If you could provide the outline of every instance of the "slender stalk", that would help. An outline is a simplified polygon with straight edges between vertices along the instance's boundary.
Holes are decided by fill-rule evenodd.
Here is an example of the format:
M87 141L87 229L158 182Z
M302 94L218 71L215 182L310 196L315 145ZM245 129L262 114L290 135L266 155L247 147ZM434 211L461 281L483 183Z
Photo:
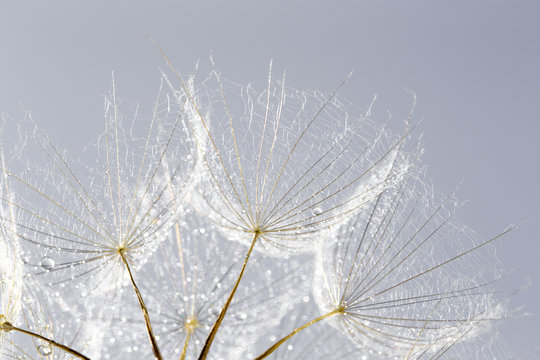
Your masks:
M141 294L135 282L129 265L123 249L121 249L117 252L120 254L122 260L128 271L133 288L137 296L144 318L146 327L150 340L155 358L159 360L164 360L161 354L156 340L153 332L148 311Z
M86 360L91 360L90 358L71 348L67 346L45 337L39 334L23 329L17 327L8 322L4 322L4 323L0 325L0 329L7 332L11 331L15 331L26 334L39 339L72 355L81 359Z
M207 356L212 343L223 320L230 304L231 304L233 298L240 282L243 276L246 266L255 244L260 234L260 231L255 231L253 239L250 247L245 257L242 268L234 286L225 304L220 313L209 334L206 340L203 348L198 360L205 360Z
M263 353L254 360L261 360L267 357L289 339L299 332L312 325L326 318L339 313L343 313L343 308L337 308L332 311L326 314L320 316L295 329L289 334L278 341Z
M186 337L185 343L181 354L180 360L185 360L185 358L189 342L189 341L191 337L192 331L188 331Z

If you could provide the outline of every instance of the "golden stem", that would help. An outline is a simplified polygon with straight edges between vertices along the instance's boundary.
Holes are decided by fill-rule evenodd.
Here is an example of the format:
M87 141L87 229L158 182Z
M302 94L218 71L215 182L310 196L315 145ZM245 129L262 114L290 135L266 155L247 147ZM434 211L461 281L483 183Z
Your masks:
M123 249L122 249L117 252L120 254L122 260L128 271L132 285L138 299L144 318L146 327L150 340L155 358L159 360L164 360L161 354L156 340L152 328L148 311L141 294L135 282L129 265Z
M246 266L255 244L261 232L255 231L253 239L251 245L245 257L242 268L234 286L225 304L220 313L209 334L207 338L201 353L198 360L205 360L207 356L212 343L223 320L230 304L231 303L239 284L243 276Z
M7 332L11 331L15 331L26 334L39 339L72 355L81 359L86 360L91 360L90 358L67 346L45 337L36 333L23 329L17 327L8 322L4 322L4 323L0 325L0 329Z
M193 331L188 331L187 334L185 342L181 355L180 360L184 360L186 355L188 345L192 332Z
M268 356L289 339L299 332L312 325L326 318L341 312L345 311L341 307L336 309L326 314L322 315L307 323L295 329L289 334L278 341L263 353L254 360L262 360Z

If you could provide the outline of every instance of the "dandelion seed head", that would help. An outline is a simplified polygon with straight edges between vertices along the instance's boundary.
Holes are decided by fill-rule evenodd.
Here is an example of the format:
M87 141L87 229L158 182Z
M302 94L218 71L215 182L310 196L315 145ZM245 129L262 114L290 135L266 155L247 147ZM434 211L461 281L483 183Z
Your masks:
M403 135L395 135L373 120L372 103L360 110L339 96L339 88L330 94L292 89L269 73L265 90L234 84L215 70L200 85L175 73L182 91L163 74L159 93L150 106L118 98L114 78L112 93L104 100L105 132L78 157L58 147L29 115L21 123L19 146L7 164L2 154L0 222L0 357L19 358L62 358L67 355L54 346L62 342L96 359L167 357L185 359L206 358L205 350L215 341L207 359L251 359L263 349L272 350L275 359L376 359L471 358L467 345L482 343L473 354L490 358L495 322L508 316L506 304L492 286L501 275L492 245L500 235L487 240L480 237L454 217L460 205L452 195L438 201L418 164L422 148L411 141L415 126L409 118ZM27 348L19 344L15 324L43 337ZM131 283L136 296L124 285Z

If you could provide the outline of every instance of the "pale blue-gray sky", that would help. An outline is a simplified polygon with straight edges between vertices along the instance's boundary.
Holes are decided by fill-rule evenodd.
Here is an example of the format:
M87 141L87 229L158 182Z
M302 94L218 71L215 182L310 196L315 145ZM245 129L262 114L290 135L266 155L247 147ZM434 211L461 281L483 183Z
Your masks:
M472 200L459 214L462 219L485 237L495 235L511 223L527 221L501 243L499 254L506 269L512 270L507 288L518 288L532 278L532 287L512 299L511 306L525 305L525 311L537 313L540 302L540 270L537 259L540 248L540 140L540 2L534 0L384 1L119 1L1 1L0 6L0 109L16 117L22 115L21 106L32 111L36 120L60 143L75 145L91 141L102 129L102 94L109 92L112 69L121 96L130 98L149 97L156 93L159 82L159 67L165 67L162 57L147 38L152 37L164 48L176 66L186 73L191 72L198 59L207 65L209 54L213 53L219 68L227 77L241 83L252 82L264 84L270 58L274 60L274 73L287 71L288 85L295 88L314 88L329 92L354 68L354 75L341 94L359 105L367 105L375 92L379 95L376 107L382 119L387 109L392 111L391 126L399 128L410 107L411 98L404 88L414 91L418 97L417 115L426 117L421 127L426 150L424 161L438 193L449 193L462 181L458 194L459 198ZM503 335L515 352L534 350L540 340L540 322L537 314L533 318L512 320L502 326Z

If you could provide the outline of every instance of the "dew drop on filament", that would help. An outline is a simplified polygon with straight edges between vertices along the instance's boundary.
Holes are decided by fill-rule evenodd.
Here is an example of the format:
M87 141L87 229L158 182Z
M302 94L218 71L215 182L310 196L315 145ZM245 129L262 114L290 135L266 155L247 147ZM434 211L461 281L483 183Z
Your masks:
M39 354L44 355L42 356L47 356L51 354L52 352L51 347L48 345L40 345L39 347L38 345L38 350Z
M41 259L40 264L40 265L43 269L48 271L54 268L55 266L55 260L47 256L45 256Z

